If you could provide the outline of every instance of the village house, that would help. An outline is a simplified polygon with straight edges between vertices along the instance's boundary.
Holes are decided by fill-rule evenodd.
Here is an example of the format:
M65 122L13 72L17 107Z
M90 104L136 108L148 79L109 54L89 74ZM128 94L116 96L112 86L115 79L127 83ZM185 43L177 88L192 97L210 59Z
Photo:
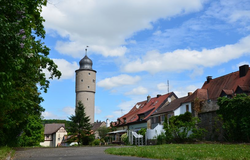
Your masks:
M169 104L172 101L177 98L179 98L172 92L164 95L156 95L158 96L152 98L149 96L147 96L147 100L140 102L136 103L135 105L128 113L117 119L117 122L114 123L115 128L116 126L116 131L110 132L109 134L113 137L113 141L117 141L119 142L122 134L127 132L127 130L131 130L136 131L140 130L141 128L150 129L152 126L150 116L154 113L158 112L159 109L165 105Z
M41 146L50 147L56 147L60 146L61 143L65 135L67 135L67 131L65 129L65 124L61 123L52 123L50 124L45 124L44 129L44 142L41 142L40 144Z
M102 121L97 121L93 123L92 130L93 131L95 135L95 139L100 139L99 133L98 130L100 127L106 127L106 122Z

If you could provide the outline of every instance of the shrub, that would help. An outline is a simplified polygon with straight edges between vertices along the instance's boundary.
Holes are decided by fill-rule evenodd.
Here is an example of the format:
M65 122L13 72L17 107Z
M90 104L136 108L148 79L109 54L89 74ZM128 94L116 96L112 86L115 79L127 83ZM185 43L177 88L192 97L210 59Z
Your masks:
M166 136L164 132L160 132L162 133L160 134L156 137L157 141L157 143L158 145L162 144L166 144Z
M128 133L124 133L123 135L122 133L121 140L122 142L127 145L129 144L129 140L127 134Z
M201 129L197 128L196 124L199 122L199 119L195 117L192 117L192 114L189 112L184 113L186 114L182 114L178 116L174 116L169 119L169 121L166 120L168 119L165 119L164 126L165 131L166 139L168 142L181 142L190 141L196 139L201 139L206 131L205 129Z
M99 145L101 141L98 139L94 139L96 140L92 141L92 145Z

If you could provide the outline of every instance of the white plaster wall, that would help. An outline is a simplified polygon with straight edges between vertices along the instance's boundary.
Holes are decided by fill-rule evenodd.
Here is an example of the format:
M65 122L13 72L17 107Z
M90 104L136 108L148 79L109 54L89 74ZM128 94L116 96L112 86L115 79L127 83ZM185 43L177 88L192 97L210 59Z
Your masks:
M192 113L191 108L191 102L187 103L184 103L178 108L174 111L174 116L179 116L177 115L184 114L186 111L186 105L189 105L189 112Z
M52 140L56 143L54 145L56 148L58 144L62 142L64 135L68 135L67 134L66 130L62 127L55 133L55 140Z
M147 134L147 139L154 139L163 132L164 134L165 132L164 128L163 130L163 125L159 124L153 129L147 129L146 136Z

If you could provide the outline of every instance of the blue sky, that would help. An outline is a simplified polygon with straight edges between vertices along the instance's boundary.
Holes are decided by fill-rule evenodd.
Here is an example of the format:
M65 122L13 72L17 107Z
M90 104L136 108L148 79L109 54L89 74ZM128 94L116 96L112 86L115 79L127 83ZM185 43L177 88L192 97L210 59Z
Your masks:
M146 100L147 95L154 97L158 94L167 94L167 81L169 80L169 90L174 92L179 97L185 96L188 92L192 92L201 87L208 76L218 77L238 70L238 65L249 64L250 52L250 0L244 0L168 0L98 0L50 0L45 8L43 7L42 15L46 20L44 24L46 32L45 44L51 49L49 57L52 58L62 72L61 80L51 80L48 92L42 94L45 100L41 105L46 109L43 115L45 119L65 119L74 113L75 103L75 70L79 68L79 62L85 53L84 49L88 46L88 56L93 62L93 69L97 71L97 84L95 100L95 120L104 120L108 118L113 121L130 110L137 102Z

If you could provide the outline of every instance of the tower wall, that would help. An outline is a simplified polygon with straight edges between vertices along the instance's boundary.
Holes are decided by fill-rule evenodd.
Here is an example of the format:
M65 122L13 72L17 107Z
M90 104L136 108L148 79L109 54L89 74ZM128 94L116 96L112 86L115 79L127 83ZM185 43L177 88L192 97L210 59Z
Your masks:
M90 123L94 123L95 105L95 99L96 81L96 71L92 70L81 69L77 70L76 71L76 89L75 87L76 95L76 106L79 100L80 101L84 104L86 115L90 117Z

